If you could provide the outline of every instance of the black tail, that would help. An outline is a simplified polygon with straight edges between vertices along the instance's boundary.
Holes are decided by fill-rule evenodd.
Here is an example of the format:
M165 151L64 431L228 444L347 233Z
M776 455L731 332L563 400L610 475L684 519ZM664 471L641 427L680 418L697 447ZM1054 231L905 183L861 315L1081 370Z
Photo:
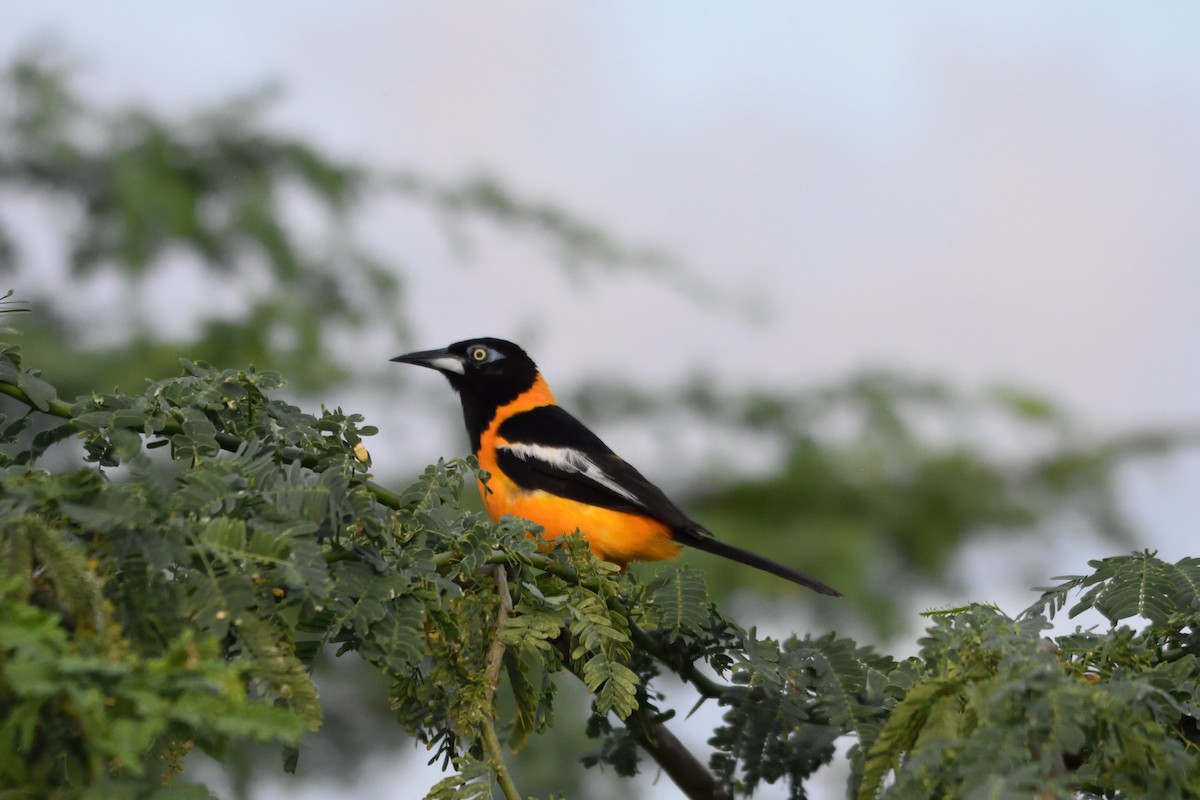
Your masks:
M841 596L840 592L813 578L769 559L714 538L709 532L697 526L696 529L679 528L674 531L674 539L678 542L764 571L806 587L824 595Z

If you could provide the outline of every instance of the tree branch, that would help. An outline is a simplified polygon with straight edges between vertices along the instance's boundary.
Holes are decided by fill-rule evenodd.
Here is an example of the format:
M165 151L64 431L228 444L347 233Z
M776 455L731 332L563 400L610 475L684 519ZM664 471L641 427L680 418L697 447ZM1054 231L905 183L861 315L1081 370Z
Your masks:
M520 793L512 779L505 764L501 747L492 720L487 720L481 726L481 731L484 747L491 758L497 781L507 800L521 800Z
M692 800L728 800L729 796L706 768L663 723L649 723L630 728L638 742L680 789ZM634 711L634 716L642 715L639 709Z
M505 645L500 636L500 630L511 613L513 605L507 582L506 569L504 565L497 565L495 569L496 590L500 600L493 637L486 664L485 677L487 681L487 697L485 705L488 718L481 723L481 732L484 746L491 758L496 778L507 800L520 800L521 796L508 770L500 743L496 734L494 720L493 700L505 652Z
M66 419L71 419L71 409L70 405L60 400L49 401L48 407L44 409L39 408L35 401L26 394L19 386L0 380L0 393L5 394L27 405L35 410Z
M691 800L728 800L729 796L703 763L685 747L663 723L655 722L648 718L643 708L638 707L626 721L626 726L634 738L643 749L685 794ZM553 644L560 654L564 667L582 681L582 676L572 667L570 639L565 627Z

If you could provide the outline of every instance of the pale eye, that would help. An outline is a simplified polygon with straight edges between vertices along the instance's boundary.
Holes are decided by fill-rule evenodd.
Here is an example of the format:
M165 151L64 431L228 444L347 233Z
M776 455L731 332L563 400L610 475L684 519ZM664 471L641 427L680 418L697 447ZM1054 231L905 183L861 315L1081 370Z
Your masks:
M477 346L470 349L469 356L474 363L483 363L488 359L489 353L488 349L482 346Z

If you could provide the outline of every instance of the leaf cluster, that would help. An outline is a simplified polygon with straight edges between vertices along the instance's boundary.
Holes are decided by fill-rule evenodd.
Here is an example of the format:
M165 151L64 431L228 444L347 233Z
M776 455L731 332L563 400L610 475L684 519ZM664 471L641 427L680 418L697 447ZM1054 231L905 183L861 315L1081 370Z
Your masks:
M200 725L172 729L170 717L155 718L121 759L103 758L102 730L69 748L41 716L45 705L29 705L10 717L24 731L37 729L47 741L21 738L6 778L19 782L30 777L16 766L42 752L76 752L92 767L57 770L63 788L142 779L131 757L151 758L152 746L181 755L194 742L219 755L234 734L295 745L300 733L318 728L322 714L310 672L327 645L358 654L393 680L390 700L400 723L447 765L467 767L485 759L485 733L493 728L496 690L503 673L517 711L509 733L514 747L552 722L553 673L568 664L594 693L597 712L627 716L637 707L638 677L626 666L633 649L612 566L596 561L581 539L545 555L518 520L496 525L461 502L465 481L476 478L473 463L456 462L433 465L412 485L394 495L370 482L363 439L376 432L358 416L327 410L314 417L268 394L282 384L276 375L249 370L220 370L185 360L183 376L151 383L143 395L94 394L67 405L8 347L0 355L6 392L67 421L20 442L27 415L4 428L9 450L2 461L5 576L14 580L7 598L17 609L37 609L65 642L102 633L111 650L133 659L160 659L169 653L200 653L227 667L242 688L239 703L279 724L237 731ZM54 475L36 466L46 449L75 438L92 466ZM8 674L13 694L31 692L26 671ZM99 692L89 674L75 675L86 692ZM49 689L39 686L31 697L41 703ZM75 687L59 686L54 704ZM162 703L145 712L167 715ZM510 587L497 570L512 572Z
M1150 552L1093 562L1093 573L1064 580L1016 619L986 605L936 612L918 655L901 663L836 634L767 639L727 618L712 604L703 574L688 567L622 575L591 555L582 537L572 535L551 550L519 519L493 523L461 500L469 483L489 478L471 461L439 462L397 494L373 484L364 440L376 432L359 416L334 409L311 415L274 397L281 378L249 369L223 371L185 360L181 376L151 383L142 395L92 394L67 405L9 346L0 351L0 391L64 422L28 438L28 415L0 424L0 709L0 782L54 796L204 796L203 788L163 784L195 746L219 757L240 740L283 744L294 768L303 736L319 727L323 714L311 673L327 649L356 654L391 680L389 702L399 724L454 774L429 790L436 798L518 796L500 736L514 752L553 725L559 675L575 675L592 695L588 732L599 744L582 762L632 775L646 753L691 796L746 796L769 783L784 783L800 799L810 776L832 759L837 738L851 736L852 792L858 797L1188 797L1200 791L1195 755L1200 682L1195 651L1200 560L1164 564ZM707 770L666 728L676 712L655 682L669 672L724 709ZM1095 608L1113 623L1107 631L1080 630L1048 640L1043 630L1076 594L1072 614ZM54 474L37 465L47 449L77 440L87 465Z
M249 451L179 475L156 464L127 425L162 430L168 419L183 420L171 403L200 393L198 383L187 378L155 386L161 393L138 404L121 397L94 397L76 404L71 431L84 434L91 458L108 463L123 460L128 479L113 482L93 468L53 474L35 467L36 454L65 433L61 428L39 435L31 445L0 457L0 592L0 705L3 709L0 784L69 797L86 788L94 796L141 796L178 770L181 758L195 745L217 754L234 738L293 743L320 724L321 712L310 678L280 620L287 611L289 591L301 597L312 583L323 589L324 561L312 542L315 525L262 506L251 511L233 489L240 484L282 485ZM19 372L26 387L32 378L10 349L0 359L3 370ZM178 450L201 465L205 429ZM27 417L3 427L4 442L12 446ZM61 405L51 392L37 397L39 406ZM239 388L253 392L260 377L247 378ZM196 796L182 790L169 796Z
M1071 578L1044 593L1032 607L1013 619L990 605L936 612L918 656L903 663L887 677L887 721L873 739L860 739L857 755L862 772L857 797L917 798L948 796L989 798L1044 797L1048 798L1193 797L1200 791L1200 765L1197 761L1200 673L1193 633L1200 621L1196 592L1197 561L1189 558L1172 565L1144 552L1092 562L1093 574ZM1093 607L1113 623L1107 631L1081 630L1049 638L1043 633L1070 594L1087 589L1071 611L1072 616ZM1139 618L1143 624L1135 628L1125 621Z

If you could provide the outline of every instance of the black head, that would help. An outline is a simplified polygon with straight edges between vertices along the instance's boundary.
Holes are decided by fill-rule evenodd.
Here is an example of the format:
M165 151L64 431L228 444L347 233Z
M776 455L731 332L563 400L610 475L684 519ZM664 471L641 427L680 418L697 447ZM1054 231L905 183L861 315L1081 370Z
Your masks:
M454 343L444 349L416 352L394 357L392 361L419 365L434 369L442 373L461 396L467 428L477 449L479 436L493 417L497 408L513 400L534 385L538 378L538 368L521 347L508 341L492 338L477 338Z

